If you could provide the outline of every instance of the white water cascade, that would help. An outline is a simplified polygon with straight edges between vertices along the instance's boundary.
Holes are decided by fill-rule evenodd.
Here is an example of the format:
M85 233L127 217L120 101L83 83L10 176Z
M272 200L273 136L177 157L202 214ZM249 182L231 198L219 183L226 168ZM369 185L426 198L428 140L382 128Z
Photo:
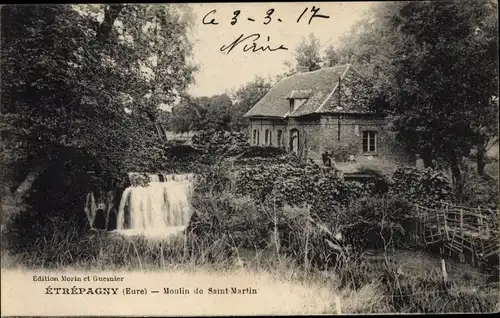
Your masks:
M180 233L188 226L191 215L190 198L193 188L194 178L194 174L148 174L149 182L148 186L137 186L132 182L133 186L129 187L123 192L118 210L117 221L117 232L124 234L137 235L142 235L150 237L163 237L175 235ZM144 174L129 173L129 177L132 181L136 176Z

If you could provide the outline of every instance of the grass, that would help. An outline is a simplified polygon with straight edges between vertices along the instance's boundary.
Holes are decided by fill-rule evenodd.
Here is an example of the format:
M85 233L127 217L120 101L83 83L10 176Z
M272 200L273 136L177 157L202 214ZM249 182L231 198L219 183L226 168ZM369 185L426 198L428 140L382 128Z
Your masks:
M70 229L64 236L62 232L54 233L51 237L39 240L33 246L35 253L10 254L2 247L2 271L44 271L48 268L58 271L100 271L126 272L145 275L166 275L176 281L191 281L206 287L239 284L245 287L249 284L260 290L262 295L274 295L274 304L267 302L248 313L244 306L239 313L255 314L296 313L336 314L339 306L342 313L367 313L492 312L499 310L499 283L487 283L486 278L481 275L474 276L460 270L450 273L450 282L444 285L441 271L435 268L425 269L406 266L400 260L377 263L357 262L353 259L346 260L341 267L333 271L321 271L313 269L305 273L302 264L279 254L273 257L265 251L230 252L232 248L221 241L210 243L180 237L169 240L150 241L139 237L127 237L99 232L92 232L86 237L78 239ZM421 255L412 259L408 256L405 261L411 264L423 260ZM292 305L291 299L297 299L298 305ZM276 304L281 303L286 304L279 310ZM208 306L205 313L215 313ZM228 314L238 313L228 309ZM345 284L346 280L357 284Z
M279 227L276 211L266 210L243 198L236 198L230 194L223 196L218 194L197 200L197 211L203 211L197 222L208 227L198 227L198 233L167 239L155 240L84 229L80 226L61 219L55 219L44 225L36 224L28 217L27 222L8 224L2 232L2 272L11 274L50 270L60 272L127 272L127 276L139 281L146 279L153 281L167 280L192 286L201 284L205 288L236 284L247 288L249 284L260 290L258 298L243 297L237 307L224 307L224 314L314 314L405 313L494 312L500 309L498 282L491 283L488 276L474 272L458 264L449 264L449 281L444 283L440 263L423 254L410 253L397 258L374 262L365 261L354 253L348 253L337 259L332 268L320 269L308 255L328 256L332 253L321 244L323 230L304 226L300 210L287 212L282 216L290 227ZM221 314L221 310L212 306L216 298L206 303L202 301L196 306L176 307L180 315ZM269 245L250 248L246 244L267 241ZM286 236L286 245L278 242ZM425 262L427 266L413 266ZM126 312L120 314L146 314Z

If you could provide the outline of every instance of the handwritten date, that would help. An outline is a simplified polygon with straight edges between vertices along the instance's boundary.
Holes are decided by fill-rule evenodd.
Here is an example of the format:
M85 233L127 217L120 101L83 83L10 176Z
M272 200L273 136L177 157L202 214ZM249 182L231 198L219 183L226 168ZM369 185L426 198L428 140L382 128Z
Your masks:
M271 8L267 10L262 22L263 24L267 25L271 23L274 19L279 22L284 22L279 18L275 18L275 8ZM215 8L209 12L203 17L202 22L205 25L218 25L219 23L215 17L212 16L216 14ZM319 14L320 8L315 6L313 6L310 11L312 13L309 18L308 23L309 25L314 18L320 18L327 19L331 17L325 15ZM231 19L230 24L235 25L240 20L241 10L235 10ZM296 21L298 24L306 14L309 9L310 8L306 7L299 16ZM248 16L247 20L253 22L257 21L253 18Z

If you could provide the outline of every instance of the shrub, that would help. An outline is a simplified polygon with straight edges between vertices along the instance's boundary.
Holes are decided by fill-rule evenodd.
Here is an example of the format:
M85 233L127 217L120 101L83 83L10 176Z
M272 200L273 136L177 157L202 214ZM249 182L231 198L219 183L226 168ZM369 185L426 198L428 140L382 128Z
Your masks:
M327 223L312 219L310 205L308 207L277 206L271 198L261 203L248 196L238 196L225 192L214 195L206 193L199 194L192 200L195 211L188 229L188 233L204 241L224 241L227 246L229 255L237 248L256 250L265 250L270 248L300 264L304 264L305 258L311 267L320 268L329 268L336 265L338 251L333 250L327 243L326 239L335 242L334 233L339 226L333 217Z
M231 247L256 248L260 249L265 247L269 240L269 233L271 226L270 221L262 210L261 206L255 201L249 197L237 197L227 192L214 195L208 193L198 194L193 198L193 207L195 211L188 228L188 233L192 233L199 238L208 238L213 241L224 239Z
M247 146L246 148L245 146L245 151L241 154L240 158L266 158L270 159L282 156L287 155L287 153L284 148L273 147L251 146Z
M317 219L315 220L311 218L311 207L307 206L297 207L285 206L277 211L277 227L279 235L280 252L289 257L299 264L313 268L325 270L333 268L340 268L340 261L345 261L342 246L342 240L336 239L337 230L341 225L331 217L328 224ZM338 246L335 248L330 245L332 243Z
M476 208L477 207L489 208L494 210L498 209L499 188L498 179L486 179L478 175L471 168L463 167L463 182L462 195L458 198L460 203L463 205Z
M210 130L205 130L195 133L192 139L193 146L199 149L202 153L201 163L212 164L224 158L240 154L248 147L248 143L246 134L242 132L233 132L209 129Z
M261 157L261 156L250 157L250 156L239 157L234 160L234 164L240 166L245 165L249 166L253 166L261 164L267 165L272 164L288 164L298 166L300 161L299 157L293 153L283 154L268 157L266 156Z
M352 202L345 210L345 231L350 240L354 245L373 248L383 248L396 246L405 247L409 242L407 231L404 226L405 221L412 220L415 216L415 209L407 200L398 196L388 195L381 197L372 197L366 196Z
M228 191L232 188L232 184L234 179L233 172L231 171L230 162L225 161L221 161L202 170L200 169L197 174L197 180L198 178L197 186L198 192L209 192L211 193Z
M332 171L322 170L318 165L307 165L275 164L267 165L262 164L249 168L241 169L237 176L236 183L236 191L240 194L247 194L258 200L263 201L270 196L274 196L278 202L298 206L305 204L311 204L322 205L338 202L345 204L359 195L368 191L368 187L356 182L345 182L336 177ZM326 203L324 204L318 203L322 201Z
M452 199L452 187L449 181L443 173L430 168L420 170L414 167L400 167L395 170L391 178L390 191L391 193L396 194L408 200L409 202L432 208L440 207L441 202L450 202Z

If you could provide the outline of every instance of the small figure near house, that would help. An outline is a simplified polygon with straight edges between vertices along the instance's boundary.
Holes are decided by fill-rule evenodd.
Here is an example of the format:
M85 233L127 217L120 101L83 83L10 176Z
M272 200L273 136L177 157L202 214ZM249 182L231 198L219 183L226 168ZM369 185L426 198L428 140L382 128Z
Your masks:
M349 154L348 161L349 162L356 162L355 157L355 156L351 154L350 156Z
M322 161L324 166L328 166L328 164L327 153L325 152L321 155L322 157Z
M328 151L327 151L322 154L323 165L327 167L331 167L332 166L332 162L330 161L332 161L330 155Z
M323 165L326 167L331 168L335 168L336 166L336 164L333 158L333 153L331 153L328 151L327 151L322 154Z

